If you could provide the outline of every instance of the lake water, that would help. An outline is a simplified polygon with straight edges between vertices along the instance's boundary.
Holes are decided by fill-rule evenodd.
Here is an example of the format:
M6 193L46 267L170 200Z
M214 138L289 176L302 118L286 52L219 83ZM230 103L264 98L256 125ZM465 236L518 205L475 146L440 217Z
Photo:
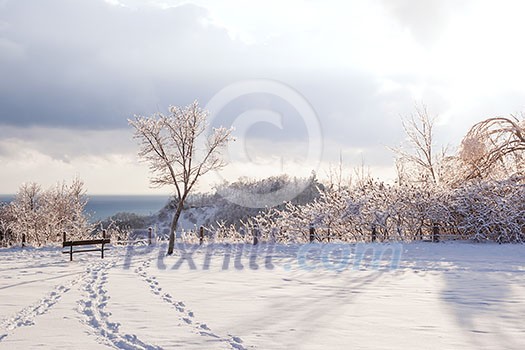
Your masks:
M166 205L170 196L149 195L93 195L88 197L88 201L85 210L90 216L92 221L101 220L120 212L124 212L135 213L141 215L147 215L156 213ZM9 202L13 199L14 195L0 195L0 202Z
M85 208L87 213L91 215L92 220L97 220L106 218L120 212L127 212L142 215L146 215L155 214L167 204L169 197L156 195L152 196L136 195L121 195L117 196L113 195L99 195L95 196L89 196L89 200Z

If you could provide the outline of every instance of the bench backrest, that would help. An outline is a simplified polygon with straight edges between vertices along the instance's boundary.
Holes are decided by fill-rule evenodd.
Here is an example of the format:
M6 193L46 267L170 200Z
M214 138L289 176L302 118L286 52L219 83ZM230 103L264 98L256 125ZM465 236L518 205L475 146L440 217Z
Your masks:
M64 241L63 243L63 247L76 246L86 245L103 244L108 244L110 243L110 239L92 239L94 240L90 240L70 241Z

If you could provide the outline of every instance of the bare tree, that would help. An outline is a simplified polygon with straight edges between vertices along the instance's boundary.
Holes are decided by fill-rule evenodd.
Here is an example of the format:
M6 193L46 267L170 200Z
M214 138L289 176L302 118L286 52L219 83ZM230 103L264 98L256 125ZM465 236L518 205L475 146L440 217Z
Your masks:
M176 227L186 199L199 178L210 171L219 169L225 166L225 162L220 158L220 152L232 139L231 135L232 129L216 128L208 135L204 146L200 148L197 142L207 128L207 120L208 112L200 108L197 101L185 107L170 106L168 116L161 113L154 114L148 117L136 116L134 120L129 120L129 124L135 129L134 138L140 141L139 157L148 163L153 176L150 181L153 186L158 187L168 185L174 187L178 204L172 220L170 231L168 254L173 254Z
M411 115L409 119L403 120L402 124L410 146L412 151L406 151L401 148L394 148L393 150L398 156L397 164L398 172L418 172L421 178L420 180L429 181L434 184L438 184L439 180L438 157L434 149L434 128L436 117L429 115L426 106L416 106L416 113ZM398 174L401 179L407 174ZM441 151L444 155L445 150Z
M500 174L506 177L511 173L521 172L523 167L523 151L525 151L525 134L524 121L515 116L509 118L499 117L487 119L476 124L472 127L462 141L459 154L462 165L466 167L465 180L477 178L484 178Z

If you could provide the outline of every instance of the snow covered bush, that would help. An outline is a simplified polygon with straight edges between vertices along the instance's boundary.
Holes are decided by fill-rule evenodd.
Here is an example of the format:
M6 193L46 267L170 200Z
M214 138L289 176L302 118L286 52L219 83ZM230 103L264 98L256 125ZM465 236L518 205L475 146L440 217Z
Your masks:
M62 240L62 233L66 232L69 238L81 238L88 234L90 227L88 219L84 213L84 208L87 201L82 181L76 179L69 185L63 182L43 191L41 186L35 183L23 184L19 189L13 201L2 209L1 229L4 233L4 241L9 244L21 243L24 234L27 243L40 246L45 244Z
M513 177L505 180L482 180L466 182L461 186L457 187L387 184L371 180L352 186L335 189L330 186L320 191L319 197L306 204L287 203L284 207L269 209L243 221L241 227L222 225L218 239L251 242L253 238L253 230L258 229L260 240L287 243L303 243L309 241L309 228L314 227L316 241L327 242L413 241L417 240L464 239L479 241L512 242L525 242L525 186L523 178Z
M466 237L479 241L514 242L525 242L525 189L524 179L520 177L512 177L505 180L479 180L470 182L452 191L450 198L450 205L449 210L454 223L462 237Z

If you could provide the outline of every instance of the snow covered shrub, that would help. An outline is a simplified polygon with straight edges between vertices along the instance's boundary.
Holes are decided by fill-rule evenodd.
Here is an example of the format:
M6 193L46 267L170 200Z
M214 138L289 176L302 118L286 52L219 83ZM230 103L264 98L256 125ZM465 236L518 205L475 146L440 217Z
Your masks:
M148 227L153 227L158 216L152 215L140 215L135 213L123 212L119 212L97 223L96 229L92 231L92 234L100 234L101 230L106 230L106 237L118 241L131 241L139 239L143 239L148 236L146 235ZM162 235L157 232L157 236L161 237Z
M353 216L348 214L349 202L351 198L349 192L343 189L335 190L331 187L320 191L319 197L306 204L295 204L288 201L283 208L272 208L251 219L260 230L262 240L299 243L309 241L309 229L313 225L316 235L316 239L324 242L345 241L358 241L363 240L362 233L358 228L361 223L360 215Z
M477 180L463 183L459 186L453 188L437 185L431 186L420 184L389 185L371 179L354 185L335 189L329 186L319 191L319 197L310 202L303 204L286 203L283 207L270 208L254 216L241 220L241 225L228 225L223 223L214 229L216 240L221 241L252 243L253 233L257 229L259 241L289 243L304 243L309 241L309 229L312 225L315 230L315 240L326 243L333 242L405 241L443 239L466 239L480 241L511 242L525 242L525 185L523 178L513 177L505 180Z
M455 225L463 236L480 241L513 242L523 242L525 238L525 186L522 178L513 177L508 179L499 181L489 180L480 180L472 181L454 190L451 195L451 201L450 212Z
M80 180L76 179L69 185L63 182L45 191L37 183L30 183L22 185L14 199L5 209L8 219L4 224L10 233L9 240L10 244L21 242L23 234L29 244L42 245L47 243L61 241L63 232L67 233L68 237L75 239L87 235L89 231L89 225L88 220L84 213L84 208L87 202L83 184Z
M397 241L429 240L434 238L433 234L438 233L440 237L450 236L460 239L490 240L500 242L522 242L525 236L522 228L525 224L524 185L513 179L502 181L469 182L455 189L439 186L405 185L390 185L370 180L352 187L335 190L330 187L320 192L320 197L311 202L301 205L289 203L283 208L274 208L264 212L249 220L245 229L257 226L261 232L261 239L283 242L308 242L310 225L314 226L317 241L328 242Z

